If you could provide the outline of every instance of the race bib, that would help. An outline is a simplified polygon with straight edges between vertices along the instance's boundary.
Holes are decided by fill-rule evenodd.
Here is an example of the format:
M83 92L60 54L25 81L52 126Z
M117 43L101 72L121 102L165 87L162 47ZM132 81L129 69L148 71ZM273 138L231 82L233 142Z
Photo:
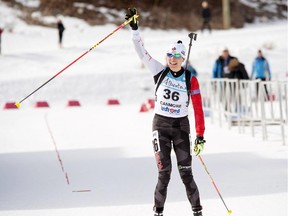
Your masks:
M155 113L156 113L163 116L178 118L176 117L183 117L188 115L188 97L185 78L185 73L184 73L179 77L173 77L173 75L169 72L160 85L156 93L155 109Z

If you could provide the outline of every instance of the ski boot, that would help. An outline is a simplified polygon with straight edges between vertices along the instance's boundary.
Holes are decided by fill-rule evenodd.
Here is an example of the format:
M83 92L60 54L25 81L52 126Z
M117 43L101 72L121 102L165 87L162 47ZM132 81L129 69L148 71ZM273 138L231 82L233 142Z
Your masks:
M201 211L197 211L193 212L193 216L202 216L202 211L200 210Z

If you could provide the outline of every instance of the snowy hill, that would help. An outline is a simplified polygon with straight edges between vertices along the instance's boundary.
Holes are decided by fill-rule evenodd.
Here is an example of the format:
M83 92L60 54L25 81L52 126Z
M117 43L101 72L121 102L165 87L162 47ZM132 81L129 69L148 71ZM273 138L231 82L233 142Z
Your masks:
M72 216L77 215L117 216L152 215L153 193L157 178L157 171L151 143L151 124L153 112L139 113L140 105L149 98L153 97L153 80L149 71L142 67L132 45L129 27L121 29L86 56L24 102L20 110L2 110L4 103L8 101L19 101L116 28L114 25L90 27L83 21L63 16L65 28L63 49L58 48L56 30L48 28L29 26L15 18L10 10L0 4L0 12L14 20L13 32L5 31L2 36L2 52L0 62L0 216L30 216L47 215ZM206 118L205 148L203 158L226 203L235 216L287 216L287 146L283 146L279 139L280 132L276 131L273 138L266 142L262 141L259 131L254 138L245 133L239 134L235 127L231 130L211 124L210 117ZM190 60L198 71L200 80L210 77L213 64L223 47L228 47L233 55L237 56L250 72L250 66L260 47L271 64L272 79L287 79L287 22L277 22L276 23L247 25L244 29L233 29L226 31L213 31L211 35L198 33L198 40L193 43ZM205 216L213 216L228 215L226 210L203 167L197 157L193 156L193 168L195 179L199 187ZM141 29L145 44L152 56L164 63L164 54L169 44L180 39L188 46L188 31L170 31ZM165 215L192 215L177 169L175 156L173 153L173 175L169 186ZM83 106L75 108L64 107L68 99L78 99ZM37 109L32 106L39 100L47 100L52 108ZM108 106L104 103L110 98L120 99L121 106ZM194 127L190 132L195 136ZM191 126L194 121L191 115Z
M2 36L2 55L0 60L1 66L0 77L2 81L1 90L6 94L0 94L0 103L9 100L17 100L43 83L115 29L114 25L90 27L82 21L73 18L65 17L63 21L66 27L64 35L63 49L58 49L57 39L57 30L48 28L29 26L21 22L13 22L15 26L13 32L5 31ZM42 92L47 100L57 101L69 98L77 98L82 100L86 103L92 103L94 97L96 101L102 101L110 97L116 97L128 103L133 102L137 99L142 101L149 97L153 96L153 85L152 78L147 70L140 68L141 64L133 49L129 28L127 27L114 35L66 71L48 88L43 88ZM262 49L271 66L273 80L285 79L287 75L287 27L286 22L277 22L269 25L259 24L250 25L243 29L233 29L225 31L215 31L210 35L206 32L202 35L199 31L198 40L193 43L190 59L199 74L200 79L211 77L213 64L220 54L222 49L226 47L230 49L231 55L235 56L244 63L250 75L252 63L256 55L258 49ZM184 30L180 31L170 30L170 31L142 29L142 34L147 48L151 54L160 61L164 62L164 54L169 44L180 39L188 46L189 40L187 36L189 32ZM109 86L109 96L102 92L104 86ZM42 94L34 94L33 101L43 98ZM130 85L121 85L125 79ZM57 94L60 90L64 94ZM94 94L98 91L102 94Z
M185 1L180 4L176 4L172 1L157 1L153 0L137 1L119 1L107 0L103 1L93 0L85 0L81 1L75 0L49 0L1 0L11 7L18 9L22 19L31 24L38 24L48 26L54 26L55 22L45 20L44 16L57 16L59 15L75 17L86 21L92 25L104 25L108 23L120 24L127 9L136 7L141 16L141 25L155 29L177 29L186 28L194 31L201 28L202 24L201 11L201 5L202 1ZM231 13L231 23L232 27L241 28L247 23L252 23L258 20L265 22L269 20L287 19L287 1L281 1L245 0L234 0L229 2ZM216 29L223 29L222 14L222 0L216 0L214 1L209 1L210 8L212 13L212 26Z

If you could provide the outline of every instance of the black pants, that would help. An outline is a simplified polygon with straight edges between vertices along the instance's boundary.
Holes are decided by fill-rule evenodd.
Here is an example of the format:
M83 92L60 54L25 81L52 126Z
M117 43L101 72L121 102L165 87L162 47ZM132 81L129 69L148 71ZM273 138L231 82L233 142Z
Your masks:
M264 87L265 93L267 98L269 98L269 94L267 89L267 85L264 85ZM256 84L256 88L257 98L259 95L259 83ZM255 78L257 79L261 79L261 81L266 81L266 78Z
M63 35L63 31L59 31L59 44L62 44Z
M190 130L189 121L188 117L178 118L170 118L162 116L155 115L153 122L153 142L154 150L158 168L158 182L155 191L154 197L155 205L154 203L156 209L163 209L167 194L167 189L171 174L172 169L171 160L171 151L173 146L176 155L178 168L182 181L185 186L188 199L191 204L193 210L197 211L202 209L200 202L199 192L196 184L194 180L191 167L192 161L191 153L190 136Z
M208 18L204 18L203 21L201 31L203 32L206 27L209 31L211 33L212 28L211 30L210 19Z

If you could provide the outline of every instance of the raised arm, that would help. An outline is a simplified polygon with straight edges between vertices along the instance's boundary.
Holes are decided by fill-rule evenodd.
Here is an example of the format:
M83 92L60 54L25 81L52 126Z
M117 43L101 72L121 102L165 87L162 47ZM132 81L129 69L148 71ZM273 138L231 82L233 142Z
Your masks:
M152 72L153 76L154 76L164 69L166 67L152 57L145 48L139 32L139 30L132 30L132 38L135 49L140 59L147 68Z
M153 76L154 76L160 72L166 67L159 62L152 58L145 48L138 29L138 22L137 18L135 18L130 22L130 26L132 30L132 38L134 45L136 51L140 59L147 68L152 72ZM137 15L137 11L135 7L134 9L129 8L125 19L127 20L134 16L135 15Z

